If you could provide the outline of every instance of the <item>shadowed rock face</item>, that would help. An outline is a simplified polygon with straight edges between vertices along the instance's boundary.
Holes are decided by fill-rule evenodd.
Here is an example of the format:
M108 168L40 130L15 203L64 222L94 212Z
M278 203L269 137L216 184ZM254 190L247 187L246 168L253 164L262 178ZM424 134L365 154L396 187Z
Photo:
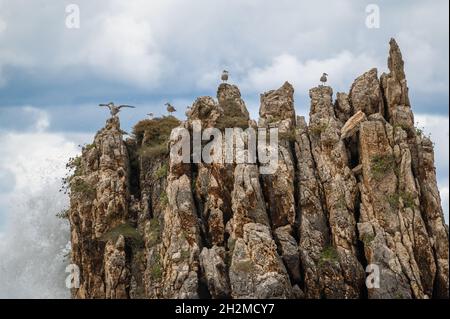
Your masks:
M188 111L186 122L179 122L172 117L140 122L135 129L135 136L124 142L118 118L112 117L72 164L75 170L69 181L70 190L71 260L80 267L81 285L71 293L76 298L448 298L448 228L445 224L436 179L432 142L415 129L402 57L397 43L391 39L388 62L389 73L378 76L375 68L356 78L349 93L337 93L334 102L332 87L321 86L310 89L311 104L309 124L294 112L294 87L287 82L277 89L262 94L258 125L250 117L237 86L223 83L218 87L217 98L199 97ZM170 138L168 132L173 126L175 133L185 130L193 132L195 120L200 120L202 129L236 127L279 128L278 165L274 174L260 174L261 163L179 163L169 156L168 149L178 141L176 133Z

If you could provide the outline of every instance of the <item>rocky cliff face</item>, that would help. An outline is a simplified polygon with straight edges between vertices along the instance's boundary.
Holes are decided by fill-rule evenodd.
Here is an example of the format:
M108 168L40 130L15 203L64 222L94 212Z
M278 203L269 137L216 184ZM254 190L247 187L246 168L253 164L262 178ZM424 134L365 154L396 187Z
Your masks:
M111 118L97 134L93 143L84 147L82 155L70 164L75 170L69 181L71 206L69 212L72 237L72 262L80 267L81 285L72 291L73 298L449 298L448 263L448 229L444 221L435 173L432 142L415 128L401 54L395 41L391 40L388 62L389 72L379 77L375 68L357 78L348 93L337 93L334 103L332 87L321 86L310 89L311 105L308 125L304 118L295 114L293 87L287 82L278 89L261 94L260 122L251 121L237 86L226 84L219 85L216 99L201 96L193 104L184 123L169 117L142 121L136 125L133 138L124 141L118 117ZM177 134L169 133L186 130L192 133L199 119L202 129L217 128L277 128L279 133L278 162L274 174L260 174L260 159L246 162L180 163L169 155L169 148L178 142ZM193 158L198 150L191 150Z

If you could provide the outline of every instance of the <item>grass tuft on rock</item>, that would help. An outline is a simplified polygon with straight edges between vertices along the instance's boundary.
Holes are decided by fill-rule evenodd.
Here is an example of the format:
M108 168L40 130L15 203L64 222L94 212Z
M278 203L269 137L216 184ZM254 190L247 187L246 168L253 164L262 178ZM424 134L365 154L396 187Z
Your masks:
M328 129L328 124L326 123L319 123L314 125L313 125L309 127L309 132L314 135L319 135L326 131L327 127Z
M143 248L143 237L139 234L138 230L128 223L123 223L113 228L104 234L100 237L100 241L106 242L110 240L116 242L121 234L125 239L129 239L131 241L134 248Z
M169 203L169 201L167 193L164 190L162 193L161 191L160 198L160 203L162 207L166 207Z
M163 163L154 173L154 178L156 179L160 179L165 178L168 174L168 165L167 163Z
M153 280L159 280L162 278L163 272L163 271L159 254L158 253L154 253L151 258L150 263L150 275Z
M239 105L232 99L228 100L230 101L225 101L221 106L223 107L224 113L217 121L215 127L223 131L226 128L240 128L245 129L249 127L248 122L248 118L243 114L241 109Z
M75 181L71 182L70 187L71 192L74 193L82 194L82 195L87 197L87 198L91 199L95 198L96 194L96 189L90 184L84 180L82 179L76 179Z
M146 228L146 232L148 244L151 248L152 247L159 243L160 239L160 223L158 219L159 218L152 218L148 223Z
M164 116L159 118L143 120L136 124L133 129L133 134L139 146L138 153L141 157L150 158L160 157L168 154L169 151L167 146L172 129L180 125L180 121L173 116Z
M395 157L392 155L377 155L372 157L371 162L371 173L374 179L379 180L381 180L387 173L395 168Z
M321 253L319 261L319 266L323 266L326 262L334 262L338 261L338 254L336 250L333 246L330 245L325 247L324 248Z

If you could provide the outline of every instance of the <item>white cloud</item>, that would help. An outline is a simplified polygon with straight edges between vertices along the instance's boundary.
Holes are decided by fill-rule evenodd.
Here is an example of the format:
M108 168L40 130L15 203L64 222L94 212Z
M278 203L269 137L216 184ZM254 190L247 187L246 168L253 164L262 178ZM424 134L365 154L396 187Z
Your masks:
M245 90L250 90L256 92L262 92L274 88L279 88L287 79L298 91L308 92L309 88L313 87L319 84L320 75L324 72L329 73L329 83L334 89L347 91L354 78L378 64L375 59L364 54L356 56L349 51L344 51L333 57L322 60L311 59L303 62L298 60L295 56L285 54L275 57L270 65L263 68L256 68L249 70L248 75L242 82L242 85Z
M7 27L5 20L4 22L0 16L0 38L1 40L1 36L4 31L5 29L6 31L6 25ZM5 84L5 80L2 74L2 65L0 60L0 88Z
M402 50L402 54L406 60L405 70L406 72L409 86L420 92L434 93L439 92L448 92L448 71L446 76L442 76L442 70L448 70L448 50L446 56L444 51L440 50L431 43L424 37L416 35L409 31L405 31L398 34L397 39Z
M42 132L49 128L50 124L50 119L48 113L42 110L35 107L29 106L25 106L23 109L25 112L31 114L36 119L34 125L32 129L38 132Z
M158 50L152 34L152 30L148 20L142 16L138 17L134 16L129 12L128 7L123 7L124 10L116 14L101 14L92 28L92 34L85 39L77 61L80 65L86 63L92 67L95 71L105 76L113 79L117 79L141 86L153 86L158 83L162 71L165 65L164 57Z
M262 85L257 73L271 68L282 71L297 82L315 83L323 68L334 69L326 62L353 57L357 67L348 66L350 71L365 72L358 65L368 68L385 64L388 50L387 42L391 36L397 36L404 53L412 91L448 92L448 70L448 58L447 1L419 2L401 4L385 2L381 4L381 29L371 31L365 27L365 3L346 0L318 2L292 1L285 0L274 2L218 0L213 4L207 0L189 2L177 0L124 2L118 0L99 2L80 0L81 28L74 30L64 28L64 4L49 6L42 0L26 3L27 10L23 10L25 1L0 0L1 18L8 26L0 43L0 59L4 65L14 65L38 70L39 76L53 76L54 80L94 74L104 80L126 84L143 89L162 88L171 93L209 87L204 81L217 80L221 70L228 68L234 80L250 79ZM300 75L284 69L282 65L308 68L308 62L318 62L317 68L310 67L310 72L320 72L307 80L299 79Z
M1 16L0 19L0 34L6 30L7 26L6 22L1 19Z

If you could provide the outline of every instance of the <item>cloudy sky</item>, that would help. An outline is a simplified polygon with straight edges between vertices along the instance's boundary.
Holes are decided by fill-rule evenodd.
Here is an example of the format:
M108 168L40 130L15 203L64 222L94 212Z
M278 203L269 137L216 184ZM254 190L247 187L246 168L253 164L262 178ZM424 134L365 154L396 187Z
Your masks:
M329 82L335 92L348 90L355 77L376 66L380 74L385 71L389 38L395 37L403 51L415 118L436 143L436 154L439 183L445 211L448 217L448 165L449 31L448 0L398 1L352 1L348 0L312 1L217 0L103 1L0 0L0 231L6 227L8 218L17 203L13 195L39 193L43 177L62 175L64 170L60 163L78 151L77 145L89 142L93 134L104 122L108 112L97 107L98 103L112 101L139 106L121 114L123 129L128 130L148 112L163 113L163 102L170 101L179 109L178 116L183 117L185 108L199 95L215 95L221 69L229 69L232 83L238 84L253 117L257 117L260 93L278 87L286 80L294 84L297 114L307 115L309 111L308 89L318 84L318 78L323 71L330 75ZM380 28L370 29L366 27L366 5L376 3L380 10ZM80 8L80 29L66 28L66 6L73 3Z

